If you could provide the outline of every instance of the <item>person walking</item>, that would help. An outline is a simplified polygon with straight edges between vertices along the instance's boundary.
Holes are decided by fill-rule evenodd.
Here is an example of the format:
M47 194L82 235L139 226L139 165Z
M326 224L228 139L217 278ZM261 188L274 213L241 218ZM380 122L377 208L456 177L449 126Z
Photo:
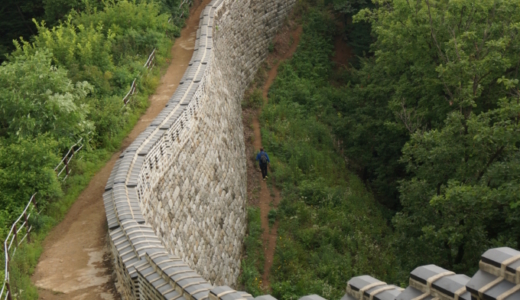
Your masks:
M267 171L268 165L270 162L269 156L268 155L264 150L262 147L257 155L255 160L259 161L259 165L262 172L262 175L264 181L268 176L267 175Z

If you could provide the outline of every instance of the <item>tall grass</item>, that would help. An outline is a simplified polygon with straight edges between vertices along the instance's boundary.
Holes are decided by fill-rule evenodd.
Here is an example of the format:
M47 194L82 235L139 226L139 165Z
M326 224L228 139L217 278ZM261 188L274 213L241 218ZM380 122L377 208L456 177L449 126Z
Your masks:
M381 209L358 177L349 172L345 158L338 152L328 122L335 115L334 103L342 89L331 86L329 79L333 72L330 60L333 50L332 42L335 26L326 6L319 4L315 6L303 6L303 33L299 47L293 58L281 66L276 80L269 94L269 103L263 108L261 118L262 143L270 155L272 174L277 185L282 191L282 199L275 216L280 223L273 267L271 273L272 294L278 299L297 299L303 295L318 294L327 299L340 299L344 294L347 280L354 276L369 274L383 280L396 281L398 272L390 240L392 232L383 217ZM246 246L248 256L252 255Z

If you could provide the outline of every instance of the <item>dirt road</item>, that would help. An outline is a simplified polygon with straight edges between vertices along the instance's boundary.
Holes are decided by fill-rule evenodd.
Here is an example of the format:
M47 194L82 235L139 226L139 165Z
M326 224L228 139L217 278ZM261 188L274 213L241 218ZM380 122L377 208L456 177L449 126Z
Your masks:
M115 153L104 167L92 179L87 188L83 191L62 222L54 228L44 242L44 250L32 278L33 283L39 288L40 299L104 300L111 299L120 299L117 295L112 277L111 263L107 251L106 243L107 227L102 197L106 183L114 165L120 154L145 129L164 107L178 85L192 57L199 20L200 13L211 0L198 0L193 6L186 26L181 33L181 37L177 39L171 51L172 60L154 95L149 98L150 106L124 141L119 152Z

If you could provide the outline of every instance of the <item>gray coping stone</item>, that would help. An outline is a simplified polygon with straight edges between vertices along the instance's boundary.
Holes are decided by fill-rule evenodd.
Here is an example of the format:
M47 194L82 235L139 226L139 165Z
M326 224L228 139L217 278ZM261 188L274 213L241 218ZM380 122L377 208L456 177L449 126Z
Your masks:
M483 293L485 299L492 299L494 300L501 295L515 287L515 284L505 280L503 280L503 281L489 289ZM504 299L505 300L507 300L520 299L520 291L516 291L516 292Z
M479 289L496 279L497 277L493 275L483 271L479 270L470 280L466 285L467 290L468 290L472 293L477 294Z
M110 191L103 193L103 198L105 209L107 219L108 227L111 230L119 227L119 223L118 223L113 200L111 191Z
M183 299L183 297L181 297L179 298L180 294L176 291L174 291L176 290L172 291L164 295L164 297L168 300L175 299Z
M461 288L466 286L470 279L471 278L467 276L462 274L456 274L441 278L432 283L432 287L442 293L451 297L455 297L455 292ZM469 292L466 292L459 296L459 299L471 300L471 296Z
M162 129L168 129L172 127L182 115L186 110L186 107L181 106L179 107L178 107L174 114L171 116L170 117L167 122L165 122L161 128ZM175 139L176 141L176 136Z
M201 278L202 280L202 277L192 270L191 272L182 273L180 274L176 274L170 277L174 282L178 283L181 281L183 281L187 278L185 277L197 278ZM191 277L192 276L194 277Z
M312 295L308 295L301 298L299 299L302 300L325 300L325 299L318 295L314 294Z
M198 38L196 42L196 46L199 50L203 50L205 49L201 49L206 47L207 41L208 40L207 35L205 36L201 36L201 37L199 40Z
M499 278L496 276L481 270L479 270L471 279L466 286L467 290L476 295L479 294L479 289L480 289L489 283ZM484 299L494 300L499 296L508 291L516 286L516 285L504 279L492 287L483 292ZM520 299L520 291L518 291L503 300L507 300Z
M208 38L206 45L206 47L208 50L213 48L213 40L212 38Z
M181 80L181 81L174 94L170 99L170 101L175 100L176 100L180 101L189 87L189 84L186 83Z
M374 294L374 299L379 300L392 300L398 295L402 292L402 290L396 286L392 285L385 284L385 285L376 286L364 291L364 296L369 297L370 297L370 293L371 293L379 289L388 287L392 287L395 289L384 291L375 295Z
M363 276L358 276L350 279L347 283L349 285L356 291L358 291L364 287L370 284L377 282L382 282L382 281L367 275L361 275Z
M202 82L201 81L204 75L207 68L207 65L202 64L200 68L199 72L195 78L194 81L196 83Z
M170 114L175 108L176 107L170 106L166 106L156 118L152 121L151 125L158 126L159 126L168 118Z
M414 288L409 286L401 293L394 299L397 300L410 300L420 296L424 294L423 292L418 290ZM435 298L430 295L423 298L420 300L431 300Z
M192 269L187 266L184 262L178 262L180 263L174 265L172 264L161 267L161 270L169 277L173 276L177 274L180 274L180 272L185 272L192 271Z
M139 177L143 166L144 165L145 157L141 156L137 156L135 159L134 163L131 170L130 171L130 176L128 179L127 183L127 187L133 187L137 186ZM135 195L137 199L137 194L135 194Z
M136 152L138 149L142 144L156 128L156 126L152 126L150 125L137 137L125 151L125 153L131 151Z
M139 157L140 156L146 156L153 148L156 144L162 137L165 131L160 129L152 133L150 137L140 149L138 152Z
M105 187L105 191L112 189L113 184L114 182L114 178L116 174L117 170L118 169L120 164L121 164L121 160L119 158L116 162Z
M185 290L187 292L191 295L193 296L195 295L199 295L198 299L199 298L203 298L208 295L209 291L212 287L212 285L208 283L200 283L202 284L198 284L191 286L187 287Z
M488 250L481 256L481 260L485 263L490 264L496 267L501 267L502 262L514 256L520 255L520 251L507 247L503 247L499 248L496 248ZM507 269L514 273L517 271L514 269ZM520 264L520 261L517 261L517 264Z
M228 286L219 286L210 290L210 293L216 296L225 292L231 291L235 291L233 289Z
M117 170L113 170L117 173L114 175L113 185L120 183L125 183L126 181L126 177L130 169L131 164L133 160L133 155L128 155L121 159L120 160L121 162Z
M431 278L431 277L444 272L448 272L449 271L438 266L431 264L433 265L427 265L418 267L411 272L410 275L411 278L425 284L427 283L427 279Z
M277 300L277 299L270 295L261 295L263 296L259 296L254 299L256 300ZM355 300L355 298L350 299L348 298L346 299L345 300ZM342 300L344 300L344 299L342 297Z
M176 108L180 102L181 101L172 98L167 102L166 106L171 106Z
M339 300L357 300L356 298L348 294L346 294ZM258 297L256 298L254 299L256 299L260 298ZM259 296L262 297L264 296Z
M394 290L388 290L383 292L376 295L375 295L373 299L378 300L393 300L402 293L402 291L401 289L396 287Z
M198 70L198 64L196 64L194 63L193 65L188 67L183 77L182 81L185 82L191 80L193 80Z
M254 299L252 296L245 292L235 291L235 292L224 295L220 298L223 300L230 300L247 299Z
M200 62L201 61L194 58L192 58L189 63L189 66L191 66L195 64Z
M207 282L204 278L200 277L196 277L198 278L189 278L181 280L175 283L179 286L184 290L188 290L186 289L190 287L199 284L207 283Z
M187 93L186 98L181 102L181 106L187 106L192 100L197 90L200 86L200 82L194 82Z

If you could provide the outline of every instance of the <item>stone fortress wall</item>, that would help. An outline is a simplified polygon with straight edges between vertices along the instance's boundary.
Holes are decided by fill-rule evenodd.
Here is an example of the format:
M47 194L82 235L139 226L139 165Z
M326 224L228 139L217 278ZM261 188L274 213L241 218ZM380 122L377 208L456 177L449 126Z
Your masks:
M240 252L245 232L246 171L240 105L242 94L266 55L269 42L296 0L213 0L202 13L195 51L189 67L179 87L164 110L121 156L114 168L103 195L108 223L110 248L113 256L118 289L124 299L235 300L276 300L269 295L254 297L244 292L238 292L226 285L235 285L240 269ZM421 266L411 272L409 286L405 289L378 280L368 275L355 277L346 282L346 293L343 300L520 300L520 252L510 248L490 249L482 255L478 271L472 278L446 270L434 265ZM309 295L299 300L324 300L316 295Z
M145 131L122 153L112 172L103 194L109 230L109 239L119 291L124 299L173 299L208 298L212 287L220 285L235 285L240 271L240 256L246 229L246 162L240 106L243 93L267 54L268 45L296 0L214 0L203 11L198 29L194 55L178 88L164 109ZM236 293L227 287L221 287L228 294ZM249 296L239 292L240 297Z

